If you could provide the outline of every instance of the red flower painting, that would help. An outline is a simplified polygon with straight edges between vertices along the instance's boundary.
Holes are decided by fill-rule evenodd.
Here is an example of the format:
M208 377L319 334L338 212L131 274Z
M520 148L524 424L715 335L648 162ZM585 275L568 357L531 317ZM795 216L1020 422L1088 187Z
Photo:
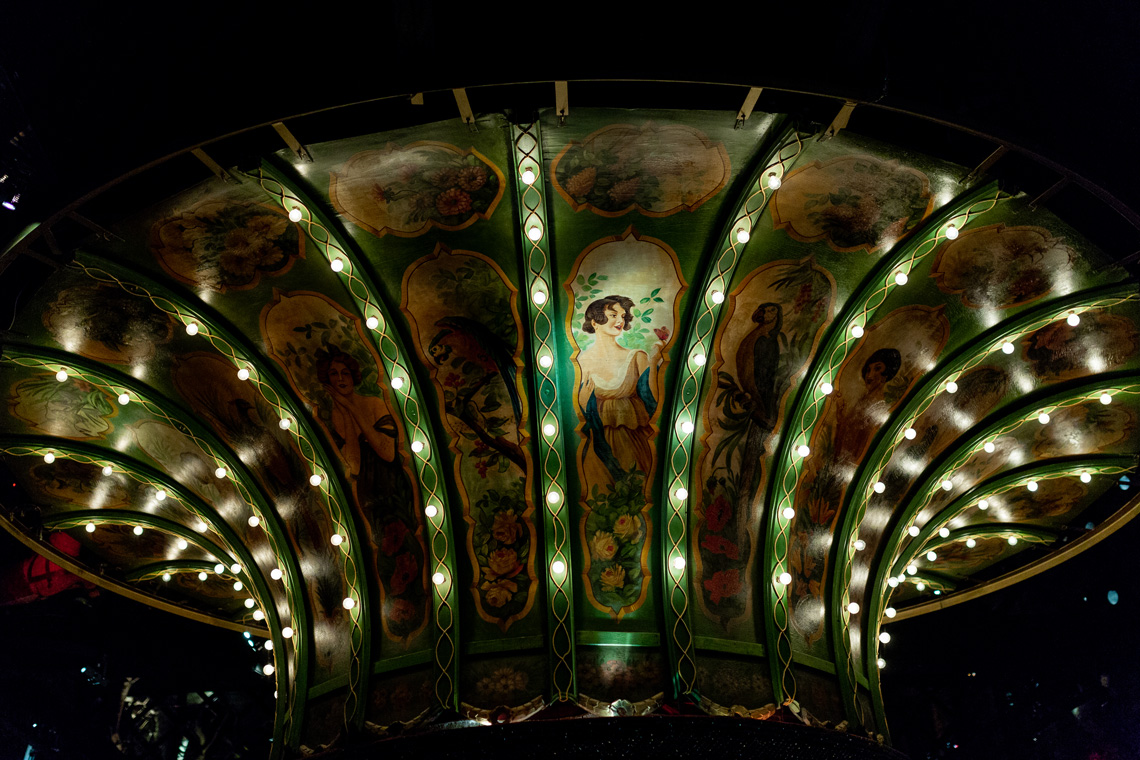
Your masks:
M704 581L704 587L710 594L710 599L713 604L719 604L722 599L741 593L742 585L739 578L739 571L734 569L715 572L711 578Z

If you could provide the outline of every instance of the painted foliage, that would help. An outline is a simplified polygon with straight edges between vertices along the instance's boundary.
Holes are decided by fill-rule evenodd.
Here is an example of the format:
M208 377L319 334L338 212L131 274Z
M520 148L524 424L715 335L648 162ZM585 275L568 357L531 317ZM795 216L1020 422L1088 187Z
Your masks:
M602 216L617 217L635 210L647 216L662 217L682 211L694 211L717 194L726 184L732 170L724 144L710 141L701 131L682 125L663 125L647 122L640 126L625 124L610 125L589 135L582 142L571 141L550 164L554 188L575 212L588 209Z
M919 171L899 165L896 161L884 162L869 156L845 156L825 162L816 161L789 174L773 197L771 204L775 229L785 229L792 238L805 242L824 241L834 250L841 252L863 250L870 254L892 245L913 230L930 212L933 202L928 178Z
M782 425L786 399L811 360L834 308L836 284L831 274L807 258L800 261L777 261L758 268L730 295L728 311L714 341L716 360L710 371L716 385L708 391L702 415L706 429L697 470L702 487L695 497L693 540L694 576L704 614L727 628L730 621L748 615L752 596L750 579L767 465Z
M517 311L516 291L500 268L484 255L468 251L452 251L441 244L429 255L414 262L404 275L402 308L412 328L413 341L434 382L448 432L456 482L462 497L467 533L467 552L474 572L472 590L478 615L505 630L531 610L538 589L535 565L537 550L526 417L527 406L522 373L522 328Z
M251 289L258 284L263 276L278 276L288 271L296 260L304 256L304 237L296 224L290 222L284 209L266 204L240 203L212 200L155 222L150 233L149 249L165 271L179 281L195 287L220 292Z
M68 350L94 360L115 364L133 364L153 358L158 345L169 342L173 332L173 321L147 299L134 296L117 287L99 284L79 285L62 290L43 312L43 322L58 343Z
M1134 321L1128 316L1111 314L1099 309L1080 316L1080 324L1071 327L1066 320L1057 320L1029 335L1023 341L1024 355L1034 373L1043 380L1054 382L1089 375L1095 372L1117 369L1135 356L1140 345L1140 334Z
M380 150L368 150L353 155L341 168L330 175L330 198L336 209L353 223L377 236L392 234L403 237L417 237L433 227L451 231L463 229L482 219L490 219L504 192L504 177L500 169L473 147L466 150L442 142L420 141L401 146L393 143Z
M790 595L793 607L792 624L810 644L823 637L823 583L827 573L828 550L838 513L851 478L879 428L941 353L951 329L942 307L910 306L897 309L866 329L864 336L840 367L809 444L811 452L804 465L795 499L796 512L791 530L790 557L793 579Z
M595 242L579 255L565 284L572 306L567 322L577 380L574 400L580 423L577 430L581 438L576 457L581 491L580 539L583 547L584 588L590 604L618 619L642 606L649 589L649 540L652 533L650 491L656 469L655 440L668 351L675 339L680 299L686 287L674 251L660 241L640 235L630 226L623 234Z
M1034 439L1033 454L1038 459L1064 456L1076 454L1115 451L1118 445L1131 439L1136 428L1136 414L1132 408L1119 404L1104 405L1097 401L1091 401L1060 409L1051 414L1051 424L1039 426Z
M1007 227L1003 223L960 232L959 238L942 244L932 269L932 277L943 292L961 296L963 304L971 308L991 307L1003 309L1032 302L1052 291L1056 282L1064 280L1072 270L1077 255L1064 241L1043 228L1028 226Z
M360 321L322 294L304 291L277 292L261 313L261 334L270 355L284 368L295 391L313 410L331 447L341 458L360 520L373 547L380 584L382 618L386 634L406 645L426 627L428 613L426 548L416 479L410 469L401 427L397 424L386 390L390 383L370 342L366 340Z
M59 382L53 373L45 373L18 381L11 388L8 400L10 413L41 433L77 440L100 438L111 432L113 427L110 421L117 413L117 406L108 394L85 381L75 377L68 378L66 382Z

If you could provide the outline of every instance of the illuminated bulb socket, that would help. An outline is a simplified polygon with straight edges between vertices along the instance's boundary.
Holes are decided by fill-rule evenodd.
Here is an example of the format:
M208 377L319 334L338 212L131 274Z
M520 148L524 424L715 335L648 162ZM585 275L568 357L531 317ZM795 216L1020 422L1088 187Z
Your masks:
M810 455L810 448L805 444L801 444L796 450L797 455L801 457L806 457Z
M902 286L908 283L908 277L906 273L902 272L898 272L895 276L894 280L897 285Z
M1045 412L1041 412L1038 416L1038 420L1040 424L1047 424L1050 422L1051 418L1049 414Z
M531 226L527 231L527 236L532 242L536 242L541 239L542 235L542 230L537 226Z
M886 487L885 482L879 481L874 484L873 489L875 493L881 494L885 492Z
M687 435L691 435L694 431L694 424L690 421L684 421L681 425L681 430L683 434Z
M976 547L976 540L972 538L968 539L967 538L966 544L967 548L971 548L971 549Z
M917 574L919 568L914 564L910 564L906 569L907 574L912 576Z
M547 295L545 291L540 290L536 290L532 296L532 300L534 304L539 306L544 305L547 299Z
M688 496L688 490L682 487L675 489L674 494L675 498L679 501L684 501Z
M890 633L884 631L879 634L879 641L884 644L890 643L891 638Z
M1108 405L1112 402L1112 398L1111 394L1107 393L1103 393L1099 398L1100 402L1104 405Z
M185 539L178 539L177 545L179 550L184 550L188 548L189 544Z
M185 330L188 335L192 336L196 335L199 331L199 327L195 322L191 322L185 325Z
M219 563L214 566L214 572L217 574L221 574L225 572L225 565L220 563Z
M134 535L139 536L143 534L144 530L142 526L134 526L133 531Z
M164 573L161 577L163 582L168 582L170 581L172 576L168 573Z
M767 184L769 188L774 190L779 188L782 183L781 178L774 172L769 172L767 179Z
M242 567L239 563L235 563L230 566L231 572L235 574L240 574L242 571Z
M260 610L255 610L252 616L255 621L262 621L264 618L264 613ZM265 647L268 651L272 649L272 642L267 641Z
M272 676L275 671L274 665L268 665L268 664L263 667L263 671L264 675L268 676Z
M1002 352L1008 355L1013 353L1015 348L1013 344L1008 341L1006 341L1001 344L1001 348Z
M915 428L907 428L904 432L904 437L908 440L914 440L917 434Z
M68 374L65 369L60 369L55 375L56 380L61 383L66 381L68 378Z
M404 384L404 380L400 377L394 377L391 381L391 387L396 390L398 390L402 388Z
M1012 546L1017 544L1018 542L1018 538L1014 536L1012 536L1008 538L1008 544Z
M43 456L44 462L50 464L54 462L56 457L53 453L49 452Z
M113 473L113 468L109 465L102 467L102 475L110 477Z
M278 568L273 568L270 573L270 577L274 580L280 580L283 575L282 571Z
M950 240L954 240L958 238L959 234L959 230L953 225L949 225L945 232L945 236Z
M208 525L204 521L200 521L196 523L195 528L199 533L205 533L208 529Z
M220 479L225 478L227 474L227 471L225 467L218 467L215 471L215 476Z
M552 357L548 354L544 354L539 357L539 363L543 368L547 368L551 367L553 362Z
M425 515L430 518L434 518L438 513L438 508L434 505L430 504L425 507Z
M248 380L250 376L250 371L246 368L242 368L237 371L237 376L239 380L244 381Z
M288 430L291 426L291 421L287 418L283 418L279 420L279 425L280 429L284 430Z
M549 437L554 436L556 432L556 428L554 424L548 423L544 425L543 430L544 434Z
M1034 492L1038 490L1038 485L1036 481L1029 481L1026 485L1027 490Z
M792 520L795 516L795 512L794 508L789 506L784 508L781 514L785 520Z
M942 538L948 538L950 534L950 529L944 527L939 530L939 536Z
M893 576L887 579L888 585L892 588L896 588L899 584L898 579Z
M882 658L878 658L876 662L878 670L879 669L884 669L886 665L886 661Z
M851 327L851 335L855 338L861 338L864 334L864 328L861 326L856 324Z
M995 451L996 447L993 442L988 441L983 445L983 450L987 453L992 453Z
M686 563L685 558L678 556L673 558L672 565L675 570L681 571L685 569Z
M1074 327L1080 325L1080 316L1074 312L1070 312L1066 320L1067 324Z
M311 486L318 487L322 484L322 476L318 474L313 474L309 480Z
M551 570L556 575L561 575L566 571L566 567L565 563L561 560L557 560L552 563Z
M340 546L344 541L344 537L338 533L334 533L330 538L330 541L333 546Z
M989 507L989 503L987 499L983 499L978 502L978 508L983 511L987 510Z
M856 602L851 602L847 608L848 612L852 615L858 614L860 610L860 605Z
M433 583L437 586L443 584L445 580L445 575L441 572L437 572L433 574L432 579Z
M1092 478L1091 474L1087 472L1082 472L1080 476L1080 481L1083 483L1087 483L1091 482Z
M719 291L713 291L711 295L711 300L716 304L720 304L724 302L725 296L723 292Z
M702 353L697 353L693 358L694 363L698 366L704 366L707 360L706 356Z
M954 486L953 482L948 479L942 480L941 486L943 490L948 491L952 490Z
M292 638L294 632L292 628L287 626L282 629L281 634L283 638L288 639Z
M865 550L866 546L866 542L861 539L857 539L853 544L855 551L861 551Z
M167 498L167 494L165 490L160 490L156 491L155 497L157 501L162 501Z
M119 394L117 400L120 405L127 405L130 401L130 397L126 392Z
M379 319L374 316L369 316L366 321L366 327L371 330L375 330L379 325Z
M783 572L778 576L777 581L780 585L786 586L790 584L792 579L791 574L787 572Z
M351 597L346 597L342 602L342 606L347 610L353 609L356 605L356 601Z
M243 587L242 581L236 581L233 585L234 591L241 591ZM246 600L251 602L253 600Z
M916 583L916 590L920 592L924 591L926 587L925 583L921 582L917 582L919 583Z
M945 389L947 393L953 394L957 392L958 387L957 382L951 381L946 383Z
M884 612L887 618L894 618L897 613L894 607L887 607Z
M750 238L750 234L747 230L743 229L736 230L736 238L737 242L743 244L748 242Z
M422 452L424 448L424 445L422 441L417 440L412 442L411 447L412 451L416 453Z
M96 525L92 522L88 522L85 528L87 533L93 533L96 529Z
M337 272L341 272L344 267L344 262L339 258L334 258L330 264L332 271Z
M207 580L208 576L206 572L204 571L203 571L198 574L198 579L203 582Z
M300 207L294 207L289 210L288 215L289 220L295 223L301 221L303 215Z
M910 536L915 537L919 534L920 530L917 525L912 525L908 528L908 532Z
M522 172L521 178L524 184L529 185L533 185L536 179L536 175L534 171L528 168Z
M820 391L825 395L830 395L834 390L834 386L829 382L824 381L820 386Z
M549 504L557 504L560 500L560 494L556 491L551 491L547 494L546 498Z
M272 640L266 640L263 647L266 651L272 651L274 647ZM253 614L254 620L261 620L265 617L261 610L256 610Z
M932 551L926 554L926 559L931 562L937 561L937 554Z

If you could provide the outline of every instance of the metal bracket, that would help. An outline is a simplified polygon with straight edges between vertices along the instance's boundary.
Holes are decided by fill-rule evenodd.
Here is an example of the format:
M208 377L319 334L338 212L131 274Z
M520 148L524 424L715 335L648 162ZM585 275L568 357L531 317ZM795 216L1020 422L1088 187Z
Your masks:
M1027 207L1031 210L1036 210L1037 206L1046 201L1069 184L1069 177L1063 177L1032 200Z
M190 152L196 157L214 173L216 177L227 183L234 184L240 184L240 181L209 156L205 151L200 148L195 148Z
M272 124L273 128L299 159L307 162L312 163L313 159L306 146L300 143L283 122L277 122Z
M742 105L737 114L734 129L739 129L743 127L745 121L749 118L762 91L761 87L751 87Z
M464 88L452 89L460 114L461 120L468 125L470 132L478 132L474 115Z
M568 97L568 81L555 81L556 109L559 119L559 126L564 126L569 112Z
M820 137L819 141L835 137L841 130L847 126L852 112L857 104L853 101L847 101L842 107L829 126Z
M999 145L994 151L967 175L959 181L959 184L967 184L973 181L986 172L1002 157L1008 152L1008 147L1004 145Z

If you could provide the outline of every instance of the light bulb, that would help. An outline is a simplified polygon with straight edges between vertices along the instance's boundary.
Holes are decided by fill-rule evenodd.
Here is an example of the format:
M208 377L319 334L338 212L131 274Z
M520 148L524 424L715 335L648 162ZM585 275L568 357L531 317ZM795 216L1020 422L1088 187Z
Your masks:
M699 353L693 356L694 363L698 366L702 366L706 364L707 359L704 353Z
M295 206L289 210L288 215L289 220L295 223L301 221L303 215L302 211L300 207Z
M909 427L904 432L904 437L909 440L914 440L917 434L915 428Z
M263 648L267 651L272 651L274 647L272 640L266 640L263 645ZM255 610L253 616L255 620L261 620L265 617L261 610Z
M856 602L851 602L847 608L849 613L853 615L858 614L860 610L860 605Z
M1008 341L1004 341L1001 345L1002 352L1008 355L1014 353L1014 345Z
M294 632L292 628L288 626L284 626L286 627L282 628L281 634L283 638L288 639L292 638Z
M894 607L887 607L884 612L887 618L894 618L897 613Z
M906 569L907 574L912 576L917 574L918 570L917 565L913 564L908 565Z
M948 393L953 394L957 392L958 388L957 382L950 381L946 383L945 389Z
M167 494L165 490L160 489L156 493L154 498L158 501L162 501L167 498Z
M438 514L438 510L436 506L432 504L430 504L425 507L425 515L430 518L434 518Z
M270 572L270 577L274 580L280 580L283 575L282 571L278 568L273 568Z
M542 235L542 230L537 226L531 226L527 231L527 236L532 242L536 242L541 239Z
M208 577L207 573L205 571L201 571L198 575L198 579L201 581L206 581Z
M864 334L864 328L857 324L851 327L851 333L854 338L861 338Z
M437 572L433 574L432 579L433 583L437 586L443 584L445 580L445 575L441 572Z
M886 661L882 658L878 658L876 662L878 670L879 669L884 669L886 665Z
M113 474L113 468L109 465L107 465L102 468L102 474L105 476L109 476Z
M806 444L802 444L796 448L796 453L801 457L807 457L810 453L810 448Z
M424 448L423 442L419 440L414 440L411 445L411 450L416 453L421 452Z
M531 185L535 182L536 178L535 172L532 169L528 168L522 172L521 178L524 184Z
M91 533L95 532L97 526L92 522L88 522L85 528L86 532Z
M861 539L857 539L854 543L854 549L857 551L863 551L866 547L866 542Z
M908 277L906 273L902 272L898 272L895 276L894 280L897 285L901 286L905 285L908 281Z
M347 610L353 609L356 605L356 601L351 597L346 597L342 602L342 606Z
M552 364L552 357L548 354L542 354L539 359L539 364L544 368L549 368Z
M54 462L56 457L52 452L47 452L43 457L43 462L50 464Z
M253 515L248 518L247 522L250 527L256 528L260 523L260 519L257 515Z
M337 272L341 272L344 267L344 262L339 258L334 258L330 263L331 271Z
M1008 538L1008 544L1012 546L1017 544L1018 543L1018 539L1016 536L1012 536Z
M926 559L931 562L937 561L937 554L933 551L931 551L926 553Z
M877 481L873 486L874 492L881 494L885 492L886 488L885 483L881 481Z
M959 234L959 230L955 226L951 224L947 228L945 232L945 236L950 240L954 240L958 238Z
M1106 405L1110 404L1112 400L1112 396L1108 392L1101 394L1099 399L1102 404Z
M684 501L688 496L688 492L686 488L680 487L675 490L674 494L678 501Z
M912 525L908 528L908 532L910 536L914 537L918 535L920 531L919 527L916 525Z
M767 181L768 187L774 190L779 188L782 183L781 178L775 172L771 172L768 174Z
M547 299L547 295L545 291L541 290L537 290L532 294L532 299L533 303L540 306L544 304Z
M549 437L554 436L556 432L556 428L554 424L550 423L546 423L543 428L544 434Z
M1070 312L1066 320L1067 324L1074 327L1080 325L1080 316L1074 312Z
M684 570L686 563L685 559L681 556L673 557L672 563L673 569L680 571Z
M1030 480L1026 485L1026 487L1029 491L1034 492L1038 490L1038 485L1036 481Z
M916 583L916 590L920 592L924 591L926 587L925 583L921 582Z
M334 533L330 538L330 541L333 546L339 546L344 542L344 537L338 533Z
M781 513L785 520L792 520L795 516L795 510L792 506L788 506L783 509Z
M711 298L714 303L719 304L723 303L725 299L724 293L720 291L712 291Z
M879 641L884 644L890 643L891 638L890 633L884 631L879 634Z
M263 673L267 676L271 676L275 671L274 665L268 664L263 667Z
M785 571L780 574L777 579L779 584L786 586L790 584L792 579L790 573Z
M208 529L208 524L200 519L196 524L195 527L196 530L201 533L205 533Z
M250 376L250 373L248 369L243 367L237 371L237 376L239 380L244 381L248 380Z
M694 424L690 421L687 420L681 423L681 431L686 435L691 435L694 430Z
M321 486L322 478L320 474L314 474L310 477L309 481L312 486L317 487Z
M235 574L240 574L242 571L242 566L238 563L233 563L230 567L231 572Z
M1041 412L1038 416L1038 421L1042 424L1049 424L1051 417L1047 412Z
M976 541L973 537L966 540L966 547L971 549L976 547Z
M566 568L565 563L561 560L557 560L552 563L551 570L556 575L560 575L564 573Z
M942 490L949 491L953 489L954 485L952 481L948 479L944 479L941 484Z
M281 430L288 430L291 426L291 420L287 418L281 418L278 424Z
M750 233L745 229L738 229L736 232L736 238L737 242L742 243L747 243L750 238Z
M1092 476L1087 472L1082 472L1080 476L1081 483L1087 483L1091 482Z
M168 582L170 581L172 576L168 573L164 573L161 577L162 581L164 582Z
M133 529L134 535L139 536L143 535L144 530L141 525L136 525Z
M177 543L178 549L183 550L187 549L189 545L185 539L180 538Z
M939 536L942 538L948 538L950 534L949 528L944 527L939 530Z
M984 444L983 448L986 453L993 453L995 450L995 445L992 441L988 441Z
M989 507L989 503L987 499L983 499L978 502L978 508L983 511L987 510Z
M900 584L897 578L893 576L887 579L888 584L891 588L895 588Z
M391 379L391 387L396 390L398 390L402 388L404 384L403 378L398 376Z
M366 320L366 327L371 330L375 330L379 325L379 319L375 316L369 316Z
M262 621L264 618L264 613L259 609L253 611L252 617L256 621ZM270 650L272 649L272 641L267 641L265 645L265 649Z
M126 392L119 394L117 400L120 405L127 405L130 401L130 396Z
M55 375L56 380L61 383L66 381L68 377L68 373L64 369L60 369Z
M553 490L547 493L547 501L551 504L555 504L559 502L560 498L560 494L556 491Z
M243 587L242 581L235 581L233 584L233 591L241 591ZM247 601L252 601L251 599Z
M196 335L199 331L199 327L195 322L186 323L185 330L188 335L192 336Z
M226 477L227 471L225 467L218 466L215 471L215 476L220 479Z
M225 572L225 565L221 563L217 563L214 567L214 573L219 574Z
M834 390L834 386L829 382L823 381L820 386L820 390L823 395L830 395Z

